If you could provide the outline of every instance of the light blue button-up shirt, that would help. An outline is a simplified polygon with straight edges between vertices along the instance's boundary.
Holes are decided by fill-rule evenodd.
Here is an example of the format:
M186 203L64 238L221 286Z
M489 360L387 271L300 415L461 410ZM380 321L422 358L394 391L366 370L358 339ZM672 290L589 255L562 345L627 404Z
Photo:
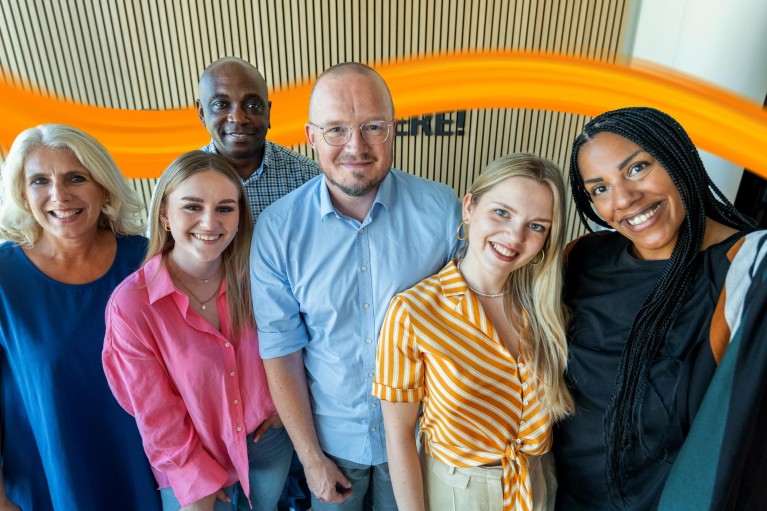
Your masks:
M441 269L458 249L456 230L460 220L460 204L452 188L393 169L380 184L373 207L362 223L337 211L332 204L324 176L319 176L274 203L263 212L257 224L251 251L251 282L261 355L265 359L281 357L303 349L315 427L322 449L334 456L361 464L375 465L386 462L385 438L379 400L371 395L378 335L391 298Z

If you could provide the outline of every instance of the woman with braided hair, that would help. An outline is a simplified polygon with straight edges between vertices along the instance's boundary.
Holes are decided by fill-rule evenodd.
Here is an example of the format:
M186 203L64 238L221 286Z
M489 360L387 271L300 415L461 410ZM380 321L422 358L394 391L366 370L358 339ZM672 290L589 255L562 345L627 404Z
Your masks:
M731 263L755 225L732 206L708 177L697 151L682 127L667 114L650 108L633 107L608 112L591 120L573 144L570 169L571 189L579 217L591 232L591 222L611 230L590 233L570 244L565 273L565 301L572 311L567 378L576 402L576 413L557 426L554 443L559 485L557 510L655 509L670 470L684 442L729 339L723 309L725 280Z

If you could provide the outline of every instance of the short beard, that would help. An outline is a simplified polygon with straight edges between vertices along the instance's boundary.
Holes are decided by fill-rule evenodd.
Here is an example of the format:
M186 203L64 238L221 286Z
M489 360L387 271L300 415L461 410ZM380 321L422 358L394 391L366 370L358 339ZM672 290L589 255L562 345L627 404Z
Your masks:
M327 176L325 176L328 181L339 189L345 194L352 197L364 197L377 188L379 185L388 174L388 171L380 180L370 183L358 186L350 186L339 183Z

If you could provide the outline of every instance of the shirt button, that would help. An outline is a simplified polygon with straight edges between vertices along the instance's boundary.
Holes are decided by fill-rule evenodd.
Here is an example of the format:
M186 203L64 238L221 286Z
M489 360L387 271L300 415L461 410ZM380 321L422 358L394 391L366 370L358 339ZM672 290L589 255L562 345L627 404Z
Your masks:
M523 389L526 389L528 387L528 383L523 383L522 386Z
M242 430L242 428L240 427L238 427L236 428L238 432L241 432Z
M362 235L364 232L364 228L361 228L359 229L357 234L360 235Z
M371 338L367 338L366 340L365 338L365 342L368 344L371 344L372 343L372 339Z
M363 306L363 308L367 310L367 308L368 310L370 306L369 303L364 303Z
M227 347L227 348L231 346L231 345L228 341L226 344L225 342L225 347Z
M519 446L522 442L521 439L516 439L516 442Z
M526 421L525 420L521 420L520 423L521 425L525 425L526 423Z
M368 372L367 374L369 378L373 378L374 377L374 373L372 372Z
M367 271L367 267L365 266L363 266L359 269L363 272L366 272Z
M523 403L523 405L527 406L529 402L528 400L524 400Z
M235 376L235 372L231 371L233 372L230 372L230 377L234 377Z
M370 408L375 408L377 407L377 403L373 402L374 403L370 403Z
M376 432L377 428L374 426L373 425L370 429L371 432Z
M239 404L239 400L236 399L232 402L236 405Z

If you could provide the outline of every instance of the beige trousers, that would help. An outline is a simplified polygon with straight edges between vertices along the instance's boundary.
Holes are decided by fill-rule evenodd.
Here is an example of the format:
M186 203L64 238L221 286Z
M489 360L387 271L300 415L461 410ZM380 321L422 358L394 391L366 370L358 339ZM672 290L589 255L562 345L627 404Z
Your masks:
M449 466L421 452L421 463L424 485L424 494L427 508L431 511L502 511L503 506L502 467L476 467L462 468ZM534 511L553 511L556 491L556 480L552 456L548 454L542 457L528 456L529 471L531 478Z

